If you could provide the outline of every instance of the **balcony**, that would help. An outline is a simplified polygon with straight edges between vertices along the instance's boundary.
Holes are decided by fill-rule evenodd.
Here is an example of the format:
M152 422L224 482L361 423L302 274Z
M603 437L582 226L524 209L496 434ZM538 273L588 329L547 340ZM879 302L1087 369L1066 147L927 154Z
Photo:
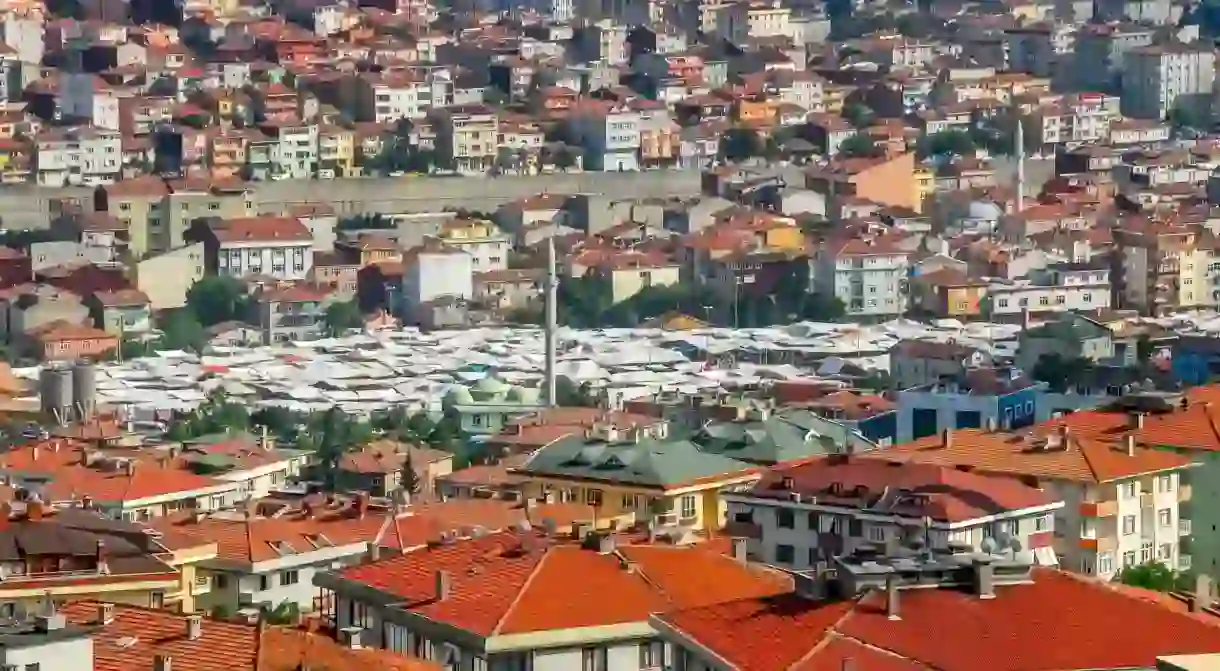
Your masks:
M758 523L729 520L725 524L723 532L727 536L738 538L761 539L762 535L761 527Z
M1118 512L1118 500L1107 500L1109 501L1089 502L1082 502L1079 508L1079 512L1082 517L1104 518L1117 516Z
M1179 532L1180 536L1188 536L1192 534L1192 525L1191 520L1187 519L1179 519Z
M212 583L210 577L202 573L198 573L191 588L191 595L198 596L210 593L212 590Z
M1191 484L1180 483L1178 490L1178 501L1181 503L1189 502L1193 494Z
M1179 554L1178 565L1179 570L1186 571L1190 569L1192 564L1192 559L1191 555L1187 554Z
M1115 550L1118 546L1117 539L1113 537L1106 537L1084 538L1082 537L1079 542L1079 546L1082 550L1102 552Z

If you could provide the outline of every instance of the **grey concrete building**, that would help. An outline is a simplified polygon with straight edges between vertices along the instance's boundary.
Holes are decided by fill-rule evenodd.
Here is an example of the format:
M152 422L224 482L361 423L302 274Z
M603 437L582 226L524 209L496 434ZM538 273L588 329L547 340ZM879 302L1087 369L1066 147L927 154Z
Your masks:
M1215 75L1215 52L1208 46L1175 43L1140 47L1127 51L1123 61L1122 86L1122 110L1124 115L1137 118L1165 119L1177 108L1206 120L1211 114L1211 100Z

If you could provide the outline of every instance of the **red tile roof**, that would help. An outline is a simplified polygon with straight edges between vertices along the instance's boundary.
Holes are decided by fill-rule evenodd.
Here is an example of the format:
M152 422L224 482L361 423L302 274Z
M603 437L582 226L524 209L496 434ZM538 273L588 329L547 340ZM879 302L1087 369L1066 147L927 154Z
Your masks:
M1168 452L1138 448L1130 456L1124 447L1118 444L1085 438L1070 437L1065 447L1052 446L1044 439L970 429L951 431L948 446L942 436L932 436L888 449L861 454L860 458L921 463L972 469L980 473L996 475L1024 476L1092 483L1108 482L1162 471L1189 468L1192 463L1190 459Z
M209 228L220 243L307 241L312 240L312 235L307 227L299 219L288 217L245 217L223 220L212 223Z
M1157 656L1220 652L1220 628L1077 577L1056 571L1036 570L1033 584L998 587L996 599L983 600L963 591L947 589L920 589L900 591L900 620L888 619L883 596L873 592L848 602L816 603L792 595L732 602L656 615L657 623L700 645L741 671L838 671L844 657L852 657L861 671L974 671L982 664L994 671L1061 671L1067 669L1121 669L1154 667Z
M819 503L882 510L909 517L926 517L943 522L960 522L1023 509L1045 506L1058 502L1059 498L1045 491L1022 484L1015 479L985 476L936 465L868 460L840 456L813 460L792 466L772 468L749 492L759 498L787 500L792 492L815 496ZM893 496L900 493L909 494L916 498Z
M392 594L408 609L423 616L481 636L643 622L656 610L704 605L748 596L762 596L786 590L789 581L764 569L750 568L714 551L701 547L625 546L606 554L529 533L509 532L419 550L376 563L345 569L341 578ZM444 601L436 598L436 572L448 571L451 578L451 593Z

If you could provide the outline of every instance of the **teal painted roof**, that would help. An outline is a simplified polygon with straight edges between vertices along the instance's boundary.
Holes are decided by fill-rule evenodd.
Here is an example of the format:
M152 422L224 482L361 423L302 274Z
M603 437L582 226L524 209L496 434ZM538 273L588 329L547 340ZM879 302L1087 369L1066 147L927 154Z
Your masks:
M844 452L844 441L848 439L848 432L845 427L821 418L806 410L789 410L770 415L767 419L742 422L712 422L697 433L693 439L704 452L729 456L739 460L763 464L771 464L829 454Z
M697 445L686 440L660 441L649 438L611 443L579 436L570 436L549 445L540 450L519 470L527 474L562 476L646 487L674 487L700 479L735 473L755 467L755 465L730 457L701 451Z

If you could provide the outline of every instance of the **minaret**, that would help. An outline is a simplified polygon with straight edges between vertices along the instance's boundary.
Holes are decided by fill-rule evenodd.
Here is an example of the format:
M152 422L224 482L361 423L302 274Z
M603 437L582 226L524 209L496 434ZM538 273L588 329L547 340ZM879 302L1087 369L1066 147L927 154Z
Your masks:
M1016 185L1017 192L1016 197L1016 212L1022 212L1024 208L1025 188L1025 155L1023 123L1018 113L1015 137L1017 166Z
M557 403L556 381L557 315L557 297L558 281L556 267L556 253L554 240L553 236L547 238L547 264L545 294L545 395L545 400L548 407L555 407Z

